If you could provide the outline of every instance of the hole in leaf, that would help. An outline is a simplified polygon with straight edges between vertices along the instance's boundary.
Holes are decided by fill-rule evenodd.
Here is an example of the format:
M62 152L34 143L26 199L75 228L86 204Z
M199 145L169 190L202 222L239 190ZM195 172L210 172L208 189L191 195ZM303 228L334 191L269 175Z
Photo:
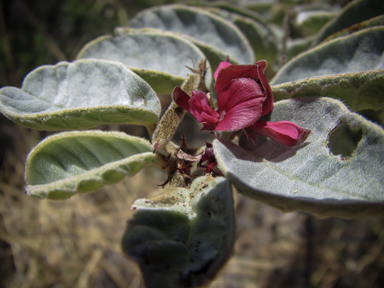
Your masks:
M328 147L333 155L341 155L342 159L346 159L350 157L353 153L362 137L362 129L358 127L353 127L355 128L350 127L347 123L341 122L335 129L331 131L328 137Z
M382 126L384 129L384 109L378 110L373 110L365 109L367 110L362 110L358 111L359 114L363 116L367 119L377 124Z

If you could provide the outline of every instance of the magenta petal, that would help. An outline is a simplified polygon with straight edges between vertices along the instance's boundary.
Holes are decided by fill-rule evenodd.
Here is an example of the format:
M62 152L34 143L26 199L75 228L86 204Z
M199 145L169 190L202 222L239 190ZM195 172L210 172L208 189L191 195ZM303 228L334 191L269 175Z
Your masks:
M215 166L217 166L217 162L211 162L207 165L204 175L210 174Z
M226 87L231 80L241 78L250 78L255 81L259 81L259 77L258 66L260 71L264 71L266 67L266 61L262 60L250 65L233 65L223 69L222 70L219 76L216 80L215 86L215 90L218 92L225 87Z
M220 73L219 77L217 77L215 84L215 89L218 93L221 89L226 88L226 87L232 80L240 78L250 78L254 80L258 80L257 68L256 65L232 65L230 66L222 69Z
M253 133L266 136L270 138L287 146L294 146L303 143L311 132L311 131L303 128L291 122L287 121L272 122L268 121L257 121L256 123L247 129L247 133L253 134Z
M257 64L262 61L257 62L256 64L259 78L264 90L266 97L266 99L264 103L263 102L263 107L262 116L269 114L273 109L273 96L271 88L264 74L264 71L266 66L266 62L261 62L265 64L261 65Z
M201 124L203 124L203 128L199 131L211 131L215 130L216 126L216 124L214 124L206 122L202 122Z
M192 96L189 101L189 110L195 118L197 120L204 125L203 130L214 130L219 119L219 115L209 104L208 98L204 92L200 91L193 91Z
M241 79L236 79L229 82L229 85L220 91L217 95L218 112L221 113L222 110L226 110L227 112L240 104L251 100L255 98L260 98L265 100L265 96L262 89L261 85L260 85L253 80L248 78L239 78Z
M203 91L197 90L199 91L192 91L192 98L193 98L199 99L200 102L203 106L204 107L208 109L209 112L210 110L215 111L211 108L207 95Z
M229 61L225 61L227 62L220 62L220 63L217 69L214 74L214 79L216 80L221 69L225 68L232 65Z
M211 131L215 129L218 121L219 115L215 110L211 108L207 97L205 93L201 91L192 91L192 97L191 97L179 87L176 87L172 93L174 101L182 108L190 112L195 118L197 120L204 125L203 130L209 130Z
M177 105L184 109L184 110L189 111L189 104L190 96L180 88L181 87L176 86L173 91L172 94L173 98Z
M218 131L233 131L245 128L251 125L260 118L262 111L262 106L265 99L261 86L251 79L245 78L232 80L230 84L218 93L218 111L220 116L218 125L215 130Z

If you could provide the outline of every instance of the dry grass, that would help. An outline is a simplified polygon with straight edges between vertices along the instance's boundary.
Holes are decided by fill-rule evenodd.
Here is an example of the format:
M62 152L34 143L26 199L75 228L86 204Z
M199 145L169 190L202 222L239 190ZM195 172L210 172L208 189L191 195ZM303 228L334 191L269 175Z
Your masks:
M163 173L153 168L147 168L141 173L116 185L100 190L93 194L77 195L66 201L57 201L41 200L24 195L23 186L23 163L29 149L36 144L40 133L16 126L18 130L12 130L12 135L20 138L14 149L8 149L1 168L2 180L0 184L0 212L2 216L3 224L0 230L0 239L10 244L13 265L7 265L8 271L1 271L1 275L8 275L6 287L136 287L140 287L140 274L135 265L122 256L120 248L121 237L124 233L126 220L132 216L130 206L135 199L146 196L159 183L163 180ZM4 261L11 258L4 257ZM115 286L109 284L116 282Z

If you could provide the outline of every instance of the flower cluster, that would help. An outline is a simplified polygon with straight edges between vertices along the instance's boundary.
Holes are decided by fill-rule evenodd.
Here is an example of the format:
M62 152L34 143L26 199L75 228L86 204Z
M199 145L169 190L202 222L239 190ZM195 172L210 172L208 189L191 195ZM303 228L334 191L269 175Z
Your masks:
M273 97L271 88L265 77L264 72L266 68L266 62L262 60L252 65L232 65L227 58L226 62L221 62L214 74L215 81L215 89L217 93L217 105L219 109L215 110L210 106L207 94L201 91L192 91L192 98L179 87L176 87L173 93L174 101L182 108L190 112L196 120L203 124L202 130L217 131L235 131L243 129L249 138L256 142L256 135L264 135L287 146L294 146L303 143L311 131L300 127L293 123L288 121L273 122L260 120L260 117L269 114L273 109Z
M205 175L210 174L214 176L221 176L223 175L221 171L217 168L217 163L213 150L212 144L207 142L206 143L206 147L204 151L201 155L200 161L198 163L197 168L204 169L205 171Z

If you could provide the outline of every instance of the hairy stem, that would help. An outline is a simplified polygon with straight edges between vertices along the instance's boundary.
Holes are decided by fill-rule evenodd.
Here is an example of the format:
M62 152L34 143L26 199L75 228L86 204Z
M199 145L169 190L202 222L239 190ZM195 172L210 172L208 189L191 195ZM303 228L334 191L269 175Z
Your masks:
M173 101L165 112L158 124L152 136L152 143L154 146L154 152L158 151L160 148L164 148L171 140L179 125L185 116L186 112ZM199 89L200 83L204 80L205 70L202 72L200 68L193 74L189 75L187 79L182 83L181 89L187 93L190 97L192 95L192 91Z

